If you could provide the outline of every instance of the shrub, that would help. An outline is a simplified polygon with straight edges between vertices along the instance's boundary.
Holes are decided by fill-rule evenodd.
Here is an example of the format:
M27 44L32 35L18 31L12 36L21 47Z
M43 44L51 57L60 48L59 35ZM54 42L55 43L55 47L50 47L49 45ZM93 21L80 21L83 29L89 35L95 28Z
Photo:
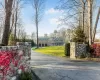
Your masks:
M86 53L82 53L79 57L80 58L86 58L87 57Z
M70 56L70 43L66 43L65 46L65 54L66 56Z
M100 57L100 44L93 44L91 45L92 51L91 52L94 57Z
M10 34L8 45L11 46L15 44L14 34Z
M74 36L72 40L74 42L86 42L86 37L83 30L79 27L77 27L74 32L75 35Z
M87 57L92 57L93 56L94 50L89 44L88 42L86 48L87 53Z
M18 80L32 80L32 74L28 72L24 72L22 73L18 76Z

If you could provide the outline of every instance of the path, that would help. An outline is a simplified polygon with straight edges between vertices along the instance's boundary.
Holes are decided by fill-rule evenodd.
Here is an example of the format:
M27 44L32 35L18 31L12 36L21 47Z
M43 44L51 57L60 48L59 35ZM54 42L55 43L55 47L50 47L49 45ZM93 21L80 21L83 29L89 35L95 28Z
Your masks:
M37 53L32 51L32 53L31 58L32 56L31 64L32 68L36 75L38 75L38 77L42 80L100 80L100 63L94 62L87 62L77 61L73 61L65 59L61 59L56 57L48 56L43 54Z

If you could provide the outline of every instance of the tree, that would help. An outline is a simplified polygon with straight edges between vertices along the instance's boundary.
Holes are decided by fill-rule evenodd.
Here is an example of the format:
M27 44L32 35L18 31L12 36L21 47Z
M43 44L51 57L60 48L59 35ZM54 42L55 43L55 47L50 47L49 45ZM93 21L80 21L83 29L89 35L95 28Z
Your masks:
M9 35L10 26L10 22L12 11L13 0L5 0L5 16L4 29L2 41L3 44L8 45Z
M37 49L39 47L38 42L38 30L39 22L41 21L43 14L44 8L44 4L45 0L30 0L32 1L32 5L34 10L34 20L36 28L37 41Z
M58 8L59 9L63 10L61 9L63 9L66 15L65 14L63 19L60 19L64 22L66 23L64 24L71 22L69 21L74 21L72 22L71 23L75 22L73 23L77 23L73 25L77 26L75 27L80 26L84 32L85 36L86 34L87 40L89 43L90 46L94 41L95 39L95 37L97 26L98 21L99 17L99 13L100 11L98 11L97 18L95 24L96 25L94 25L93 18L94 14L93 16L94 12L94 8L95 2L98 0L60 0L60 4L61 3ZM94 26L93 28L93 24Z
M87 24L87 0L60 0L60 5L58 5L58 9L64 10L64 14L65 14L63 18L61 19L63 23L64 22L66 26L66 23L68 27L68 23L69 24L73 24L71 25L69 25L69 27L73 26L73 28L77 28L75 27L80 26L83 31L84 31L85 35L87 35L88 38L88 34L87 29L88 29Z
M100 6L99 8L96 20L94 27L92 40L94 41L92 41L94 44L95 38L95 37L97 30L97 25L99 20L100 12Z
M1 7L0 10L0 44L2 41L2 36L3 32L4 20L4 9L0 6ZM2 3L1 2L1 4L2 4Z
M84 22L85 20L84 20L84 17L85 15L84 15L85 14L86 0L60 0L60 5L58 5L57 9L64 10L64 12L65 14L64 14L64 17L61 19L64 23L67 23L67 24L71 22L72 23L75 25L76 23L78 23L78 25L80 24L81 27L83 27L84 26ZM82 23L83 23L83 26ZM75 20L73 21L73 20ZM76 25L76 26L78 26ZM83 19L83 20L82 19ZM79 23L78 23L79 22ZM81 23L81 24L80 23Z
M14 41L16 37L16 27L17 27L19 23L19 19L21 10L24 0L3 0L5 1L1 1L0 4L1 5L3 10L4 10L4 13L3 20L4 18L3 25L4 23L3 28L3 34L2 43L3 43L7 45L8 43L8 39L9 41L10 34L14 34Z
M14 34L10 34L8 46L9 44L10 46L14 45Z
M19 32L20 31L18 34L19 36L20 34L19 39L22 39L24 42L26 40L27 34L23 28L20 28Z
M73 38L72 41L77 42L86 42L86 38L83 30L79 27L78 26L75 30L75 33Z
M93 7L92 9L93 5L93 0L87 0L88 5L87 3L88 7L88 25L89 31L88 29L89 33L89 45L93 44L92 43L92 13L93 15L92 11Z
M36 33L32 32L31 37L32 40L36 39L35 38L35 34Z
M14 0L12 13L11 22L12 20L11 25L10 32L11 34L13 30L14 37L14 41L16 45L17 33L17 27L21 25L19 24L23 23L19 20L21 20L20 16L21 10L24 4L24 1L22 0Z
M82 27L83 25L82 29L84 32L85 22L85 16L86 6L87 0L80 0L80 1L82 4L82 20L83 18L82 22L83 24Z
M61 36L63 38L64 42L66 42L67 32L66 28L61 28L59 31L60 35L58 36Z

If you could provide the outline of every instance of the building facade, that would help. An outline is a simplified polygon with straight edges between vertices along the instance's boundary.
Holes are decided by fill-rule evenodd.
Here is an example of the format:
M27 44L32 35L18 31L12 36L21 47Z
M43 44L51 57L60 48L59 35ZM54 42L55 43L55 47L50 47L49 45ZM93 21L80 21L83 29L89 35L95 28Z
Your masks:
M64 44L64 42L63 38L59 37L50 37L49 40L49 46L60 46Z
M64 42L62 38L58 37L39 37L38 42L39 47L54 46L60 46L64 44ZM36 44L36 41L35 42Z
M44 37L39 37L38 42L39 47L42 47L49 46L48 42L49 44L49 38L47 37L48 38Z

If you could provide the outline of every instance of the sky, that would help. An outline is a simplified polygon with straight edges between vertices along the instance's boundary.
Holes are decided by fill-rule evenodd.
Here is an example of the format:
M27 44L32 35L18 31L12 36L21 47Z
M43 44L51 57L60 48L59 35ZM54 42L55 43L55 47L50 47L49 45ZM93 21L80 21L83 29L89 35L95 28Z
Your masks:
M55 30L59 29L58 26L58 24L61 22L59 21L58 20L59 16L61 16L63 11L59 10L55 10L55 6L56 7L59 0L46 0L44 13L43 18L39 24L39 36L43 36L45 34L49 34L53 32ZM32 32L36 32L36 28L33 21L33 9L31 5L27 5L29 6L24 7L22 11L22 15L21 13L22 17L24 26L23 24L24 28L25 26L25 30L29 36L30 35L31 35ZM64 27L63 25L62 27Z
M40 23L39 26L39 36L43 36L45 34L49 34L53 32L55 31L53 30L57 30L64 27L68 28L67 24L66 26L60 26L58 29L58 24L62 23L59 21L58 20L59 17L62 17L63 11L64 10L56 10L55 8L58 4L59 0L46 0L44 12L43 18ZM32 11L34 11L31 4L25 4L25 5L22 10L21 13L21 15L20 15L22 19L22 23L24 27L27 34L30 35L31 35L32 32L35 32L36 34L36 28L34 24L34 16L33 18L34 12ZM98 32L100 32L100 24L100 20L99 19L98 25L98 29L96 30L99 30ZM100 6L100 0L96 0L99 1L97 6ZM100 38L100 34L99 34L97 35L95 36L99 38ZM94 22L96 19L95 20L96 16L95 15ZM97 14L97 10L95 13ZM0 0L1 1L3 0Z
M41 22L39 24L39 36L43 36L45 34L49 34L53 32L55 32L53 31L59 29L58 26L58 24L62 23L59 21L58 20L59 17L62 17L63 10L56 10L55 8L57 5L59 0L46 0L44 12L43 18ZM31 5L28 5L23 8L21 16L22 16L23 21L23 25L25 29L25 30L29 36L30 35L31 35L32 32L35 32L36 34L36 27L35 27L33 19L35 19L33 17L34 13L33 15L33 9ZM99 22L98 25L98 30L100 30L100 24ZM67 28L69 26L65 25L67 26L60 26L60 28L65 27ZM98 35L95 36L99 38L100 38L99 34L100 35L99 33ZM97 20L95 18L97 17L95 16L94 20ZM98 6L100 5L99 3ZM96 13L97 15L97 10ZM100 0L96 0L98 1ZM100 22L100 20L98 21Z

